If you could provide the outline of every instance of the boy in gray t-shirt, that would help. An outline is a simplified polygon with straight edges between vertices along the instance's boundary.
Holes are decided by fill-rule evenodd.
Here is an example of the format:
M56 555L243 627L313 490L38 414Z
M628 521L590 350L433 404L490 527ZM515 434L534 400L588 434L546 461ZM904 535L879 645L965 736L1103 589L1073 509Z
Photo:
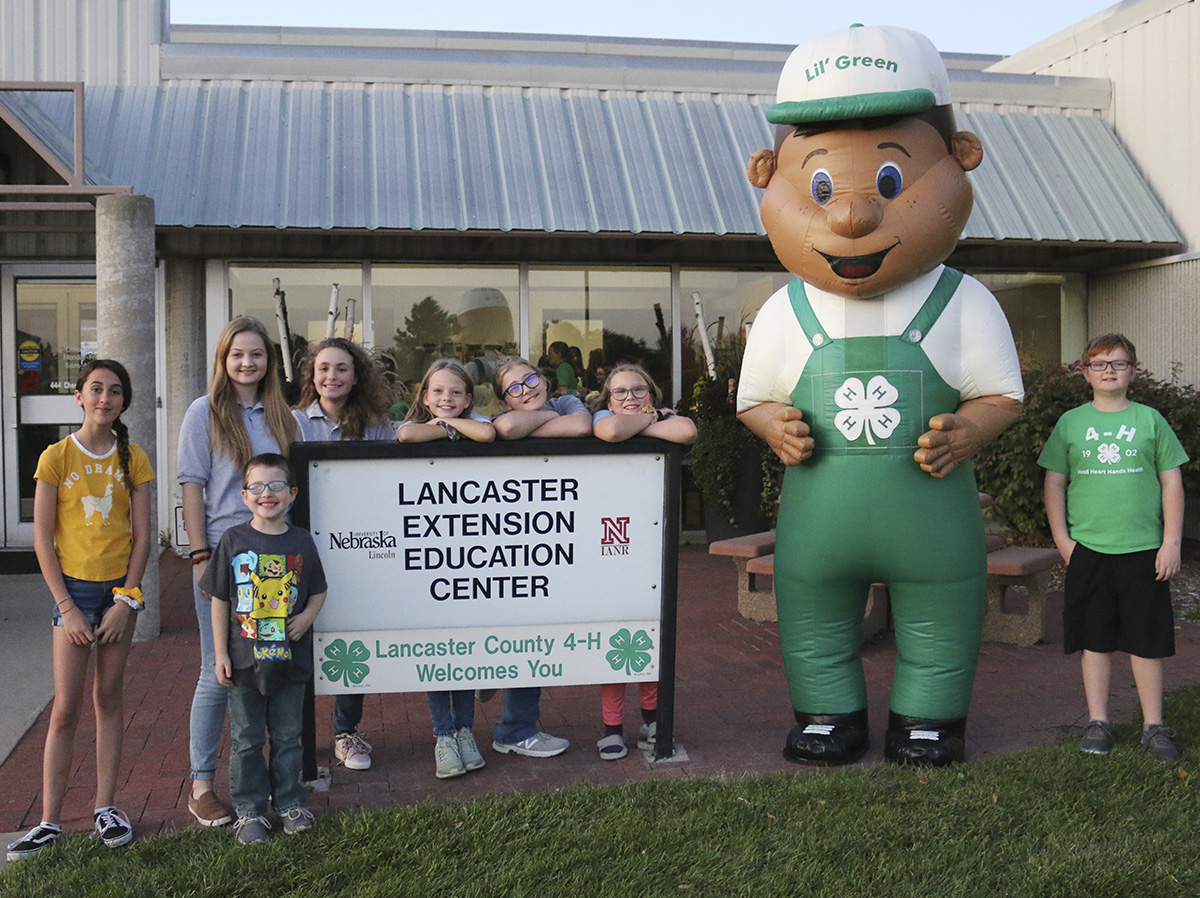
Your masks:
M287 522L287 513L297 493L289 464L280 454L268 453L252 457L244 471L242 496L253 520L226 530L198 586L211 598L217 681L228 688L231 727L230 788L237 817L235 828L240 844L267 842L270 825L265 818L269 802L280 817L285 834L312 828L313 815L303 807L307 791L300 781L302 754L300 739L305 684L312 676L312 625L325 601L327 584L316 546L308 532ZM269 763L262 752L269 735L271 746Z

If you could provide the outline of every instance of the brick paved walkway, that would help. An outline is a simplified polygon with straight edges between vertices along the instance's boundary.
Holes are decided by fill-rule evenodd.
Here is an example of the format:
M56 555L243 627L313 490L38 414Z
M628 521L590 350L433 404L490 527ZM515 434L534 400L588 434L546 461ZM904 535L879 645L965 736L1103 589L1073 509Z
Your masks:
M600 783L725 774L805 771L782 760L781 747L792 721L774 625L749 622L737 616L734 568L729 559L708 556L703 546L681 549L675 739L687 753L687 761L651 764L636 750L620 762L600 762L594 746L601 732L598 687L561 687L542 692L542 728L572 741L571 750L556 758L540 760L493 754L489 738L500 711L499 699L478 708L476 729L488 766L464 777L443 781L433 776L433 740L424 695L368 695L362 729L375 747L373 769L361 773L334 767L331 791L313 796L309 806L318 814L412 803L431 798L458 798L558 788L584 780ZM193 823L186 809L188 762L188 714L198 663L197 637L186 562L163 556L162 637L134 647L126 679L127 732L118 803L134 819L139 835L175 830ZM980 759L1052 742L1086 720L1077 659L1064 657L1058 644L1023 648L986 644L981 653L968 734L969 759ZM41 753L49 716L44 712L0 769L0 831L22 831L40 819ZM86 715L77 738L76 770L65 802L66 829L89 830L94 784L94 726ZM863 764L879 762L895 646L886 638L865 650L873 745ZM1200 626L1180 624L1177 657L1167 664L1167 688L1200 682ZM1117 721L1127 719L1137 700L1127 663L1114 664L1112 714ZM332 699L321 697L317 704L319 764L330 764ZM629 690L627 733L637 731L636 693ZM218 775L218 789L227 796L226 743Z

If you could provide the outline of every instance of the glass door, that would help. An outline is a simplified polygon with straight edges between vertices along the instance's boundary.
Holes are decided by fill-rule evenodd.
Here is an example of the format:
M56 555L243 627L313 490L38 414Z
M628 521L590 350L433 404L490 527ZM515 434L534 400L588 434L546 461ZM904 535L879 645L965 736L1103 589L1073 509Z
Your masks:
M4 387L3 422L5 544L8 548L33 546L33 517L34 473L41 451L77 429L82 415L73 397L74 385L81 363L96 352L96 291L93 266L47 266L23 265L4 267L0 280L3 296L3 362L0 366Z

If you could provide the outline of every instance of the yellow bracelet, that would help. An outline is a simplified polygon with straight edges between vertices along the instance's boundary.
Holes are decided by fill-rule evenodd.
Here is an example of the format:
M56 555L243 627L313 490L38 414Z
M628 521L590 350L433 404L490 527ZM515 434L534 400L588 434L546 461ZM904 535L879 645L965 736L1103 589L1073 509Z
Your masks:
M135 601L139 607L144 605L144 598L142 592L139 587L135 587L128 589L120 587L114 587L112 591L116 596L126 596Z

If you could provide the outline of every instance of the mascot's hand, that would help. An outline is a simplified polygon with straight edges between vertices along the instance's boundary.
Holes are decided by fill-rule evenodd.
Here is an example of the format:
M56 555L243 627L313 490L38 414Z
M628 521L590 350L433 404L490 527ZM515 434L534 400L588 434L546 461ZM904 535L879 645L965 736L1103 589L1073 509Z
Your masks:
M777 402L766 402L738 413L738 417L751 431L764 440L786 465L796 465L813 454L814 440L809 436L810 428L802 419L802 412L792 406Z
M986 396L964 402L955 413L938 415L929 420L930 430L918 439L919 448L914 454L914 459L923 470L938 478L945 477L1011 424L1020 415L1021 405L1017 400L1001 396Z

